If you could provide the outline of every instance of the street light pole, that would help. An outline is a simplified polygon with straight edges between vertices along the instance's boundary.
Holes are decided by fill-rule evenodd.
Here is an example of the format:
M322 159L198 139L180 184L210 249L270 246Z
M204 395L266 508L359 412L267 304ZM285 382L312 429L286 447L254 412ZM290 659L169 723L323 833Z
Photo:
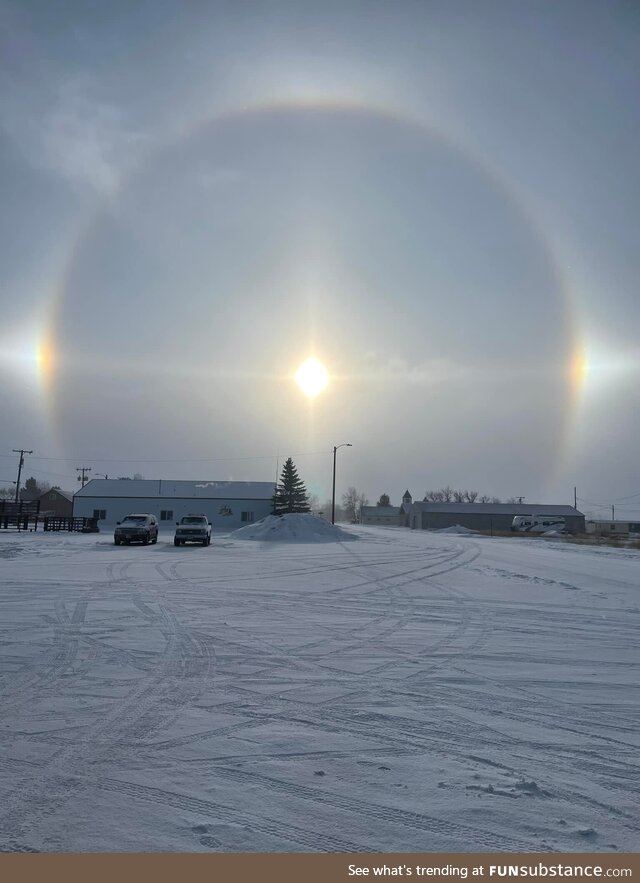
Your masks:
M345 443L333 447L333 472L332 495L332 512L331 523L335 525L335 491L336 469L336 456L338 448L345 446L353 446L349 443Z

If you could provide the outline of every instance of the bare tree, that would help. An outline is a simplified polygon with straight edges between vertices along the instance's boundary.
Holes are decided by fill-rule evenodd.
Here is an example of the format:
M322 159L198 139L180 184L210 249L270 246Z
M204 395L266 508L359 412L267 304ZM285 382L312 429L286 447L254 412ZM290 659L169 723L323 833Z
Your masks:
M509 497L506 502L509 504L515 504L518 502L517 498L513 497Z
M454 490L448 485L437 491L431 490L426 490L423 500L425 502L451 502L462 503L466 502L471 503L475 502L479 496L478 491L463 489ZM489 503L491 499L487 494L479 498L479 502Z
M0 499L10 500L14 500L15 496L15 489L8 487L0 487Z
M490 501L493 504L499 504L501 503L501 499L497 497L492 497Z
M359 493L355 487L349 487L346 493L342 495L342 504L347 520L353 522L358 522L360 519L361 507L368 505L369 501L363 493Z

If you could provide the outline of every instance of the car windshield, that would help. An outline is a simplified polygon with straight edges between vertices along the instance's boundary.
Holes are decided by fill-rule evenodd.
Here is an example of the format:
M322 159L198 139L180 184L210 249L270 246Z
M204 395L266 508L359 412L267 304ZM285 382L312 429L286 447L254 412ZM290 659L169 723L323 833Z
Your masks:
M182 524L206 524L206 518L198 516L187 516L182 519Z
M123 521L123 523L133 523L135 524L140 523L144 523L146 519L144 515L134 516L127 516Z

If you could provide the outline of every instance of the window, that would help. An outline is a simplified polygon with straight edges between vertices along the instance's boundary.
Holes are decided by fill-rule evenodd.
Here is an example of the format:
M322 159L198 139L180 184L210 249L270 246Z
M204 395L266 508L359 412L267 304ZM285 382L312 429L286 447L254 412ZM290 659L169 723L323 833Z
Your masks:
M57 493L53 492L49 494L48 499L51 501L55 501L57 497Z
M172 521L174 517L174 513L173 510L161 510L160 517L160 521Z
M254 521L254 513L252 512L242 512L241 515L241 521L244 522L249 523Z
M93 512L93 518L97 520L105 520L106 518L106 510L104 509L94 509Z

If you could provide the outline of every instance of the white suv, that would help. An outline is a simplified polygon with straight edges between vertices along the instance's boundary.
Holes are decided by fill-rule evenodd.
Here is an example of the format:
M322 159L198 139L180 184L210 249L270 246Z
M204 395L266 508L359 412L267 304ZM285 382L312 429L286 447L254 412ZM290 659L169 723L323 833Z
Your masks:
M184 545L187 542L198 542L205 546L211 544L211 525L208 521L206 515L194 514L190 514L183 517L177 524L174 540L174 546Z

